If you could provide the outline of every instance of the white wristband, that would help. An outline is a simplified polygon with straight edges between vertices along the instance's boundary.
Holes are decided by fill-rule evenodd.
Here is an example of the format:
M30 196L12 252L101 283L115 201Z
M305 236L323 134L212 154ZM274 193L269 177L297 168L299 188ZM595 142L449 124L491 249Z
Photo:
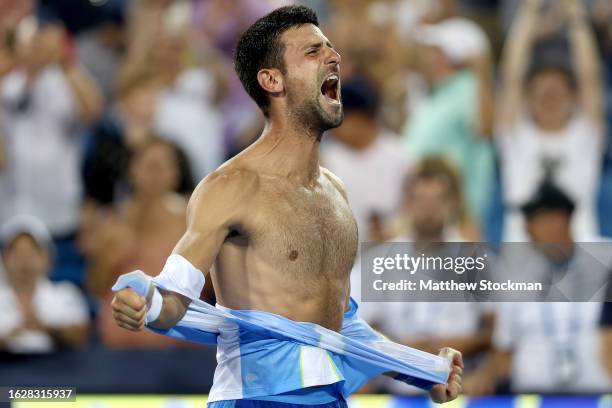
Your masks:
M145 317L145 325L155 321L159 316L161 312L163 303L163 298L161 294L157 288L153 284L153 290L154 290L152 298L151 306L149 308Z
M163 269L159 275L153 279L154 285L162 289L178 293L191 299L198 299L205 284L205 278L203 273L182 256L177 254L173 254L169 256Z

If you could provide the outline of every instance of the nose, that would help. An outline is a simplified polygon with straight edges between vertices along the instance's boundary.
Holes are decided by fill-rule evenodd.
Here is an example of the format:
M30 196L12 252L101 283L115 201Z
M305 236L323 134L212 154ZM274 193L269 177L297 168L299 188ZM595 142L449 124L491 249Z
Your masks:
M332 48L328 48L329 52L325 62L327 66L327 64L335 65L339 65L341 61L341 57L339 53L334 49Z

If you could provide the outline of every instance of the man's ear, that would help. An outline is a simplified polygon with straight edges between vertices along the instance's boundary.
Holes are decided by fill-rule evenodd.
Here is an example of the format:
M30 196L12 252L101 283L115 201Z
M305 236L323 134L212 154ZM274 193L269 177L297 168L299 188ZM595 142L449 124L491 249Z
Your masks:
M264 90L272 94L279 94L284 92L284 86L283 77L281 73L278 69L262 69L258 71L257 78L260 85Z

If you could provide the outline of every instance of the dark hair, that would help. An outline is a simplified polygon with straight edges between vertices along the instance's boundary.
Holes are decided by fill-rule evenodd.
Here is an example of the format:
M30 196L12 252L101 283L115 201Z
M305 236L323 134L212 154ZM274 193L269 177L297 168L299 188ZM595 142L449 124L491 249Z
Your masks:
M178 145L172 141L168 140L156 135L153 135L134 151L133 150L131 160L133 160L151 147L157 145L167 146L171 150L175 157L178 173L177 183L174 187L174 192L185 195L190 195L194 189L194 179L189 160L184 150Z
M575 90L577 86L577 83L573 69L568 63L558 58L550 58L536 59L534 60L528 69L525 80L525 85L529 87L537 76L547 72L555 72L561 74L564 78L571 90Z
M554 183L551 176L547 175L541 183L536 191L529 201L523 204L520 209L528 221L536 213L543 211L548 211L565 210L570 217L573 213L575 208L575 203L569 195Z
M364 77L357 76L344 83L341 90L342 96L343 108L345 115L354 112L364 112L371 117L375 117L378 109L379 97L377 92L371 81Z
M246 91L262 110L264 115L268 116L269 101L268 96L258 83L257 76L258 71L263 68L277 68L285 73L285 67L283 57L285 47L279 38L287 29L305 24L319 25L316 13L308 7L302 6L286 6L277 9L259 19L244 32L238 41L234 55L234 64L235 70Z

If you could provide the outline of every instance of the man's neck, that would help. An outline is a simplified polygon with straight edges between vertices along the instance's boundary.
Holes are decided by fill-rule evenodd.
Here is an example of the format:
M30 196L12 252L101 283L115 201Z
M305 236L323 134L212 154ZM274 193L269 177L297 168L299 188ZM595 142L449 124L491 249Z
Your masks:
M262 163L266 163L272 173L279 174L306 186L314 185L319 176L319 147L322 133L314 130L301 128L284 123L269 121L257 142L255 147L261 157Z

